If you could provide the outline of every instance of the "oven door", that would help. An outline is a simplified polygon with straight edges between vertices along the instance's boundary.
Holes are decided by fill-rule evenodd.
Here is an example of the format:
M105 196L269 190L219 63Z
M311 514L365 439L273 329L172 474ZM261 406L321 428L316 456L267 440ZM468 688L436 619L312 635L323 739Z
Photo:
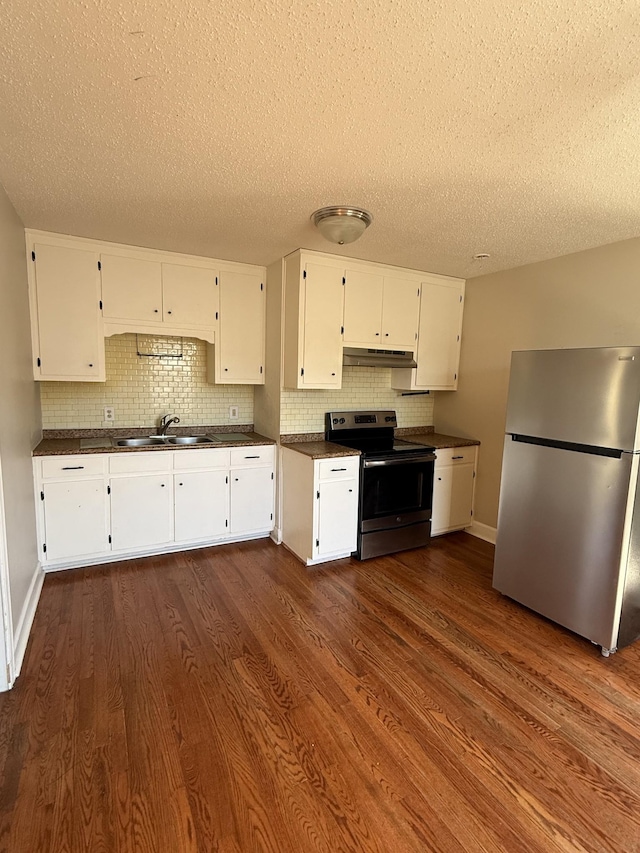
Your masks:
M362 468L360 529L362 533L393 528L431 520L435 454L426 454L416 458L365 459Z

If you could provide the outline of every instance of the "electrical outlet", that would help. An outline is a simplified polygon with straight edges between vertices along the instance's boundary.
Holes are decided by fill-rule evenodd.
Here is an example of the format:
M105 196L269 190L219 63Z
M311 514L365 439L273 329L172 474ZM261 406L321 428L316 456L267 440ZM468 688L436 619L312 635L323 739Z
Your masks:
M106 422L111 422L111 423L115 421L115 412L114 407L109 406L104 408L103 413L103 421Z
M229 406L229 418L232 419L238 419L239 415L239 407L236 405L231 405L233 406Z

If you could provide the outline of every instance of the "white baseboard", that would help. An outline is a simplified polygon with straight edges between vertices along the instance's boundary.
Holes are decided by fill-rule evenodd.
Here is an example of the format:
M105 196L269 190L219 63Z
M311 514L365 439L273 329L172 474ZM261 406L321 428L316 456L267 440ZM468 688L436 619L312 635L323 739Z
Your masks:
M274 528L270 535L270 537L274 543L278 545L282 544L282 528Z
M497 528L475 521L473 521L470 527L466 528L466 532L492 544L496 543Z
M44 580L45 574L39 564L35 570L23 608L18 620L14 637L12 685L20 673L30 633Z

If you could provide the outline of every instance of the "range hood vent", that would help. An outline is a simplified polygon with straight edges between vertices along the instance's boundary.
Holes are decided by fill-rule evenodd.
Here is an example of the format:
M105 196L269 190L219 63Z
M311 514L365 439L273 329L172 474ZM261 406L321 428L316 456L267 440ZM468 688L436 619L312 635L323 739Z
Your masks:
M389 368L405 367L406 368L416 368L417 364L414 359L412 351L392 351L373 349L345 347L343 351L343 365L348 366L355 366Z

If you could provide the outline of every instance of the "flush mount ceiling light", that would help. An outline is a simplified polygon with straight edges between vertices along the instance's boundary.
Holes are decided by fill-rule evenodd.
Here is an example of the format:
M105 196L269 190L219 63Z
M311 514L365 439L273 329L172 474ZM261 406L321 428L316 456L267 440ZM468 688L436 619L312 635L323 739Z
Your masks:
M325 239L340 245L353 242L361 236L372 221L372 215L364 209L346 206L328 206L315 211L311 217L313 222Z

